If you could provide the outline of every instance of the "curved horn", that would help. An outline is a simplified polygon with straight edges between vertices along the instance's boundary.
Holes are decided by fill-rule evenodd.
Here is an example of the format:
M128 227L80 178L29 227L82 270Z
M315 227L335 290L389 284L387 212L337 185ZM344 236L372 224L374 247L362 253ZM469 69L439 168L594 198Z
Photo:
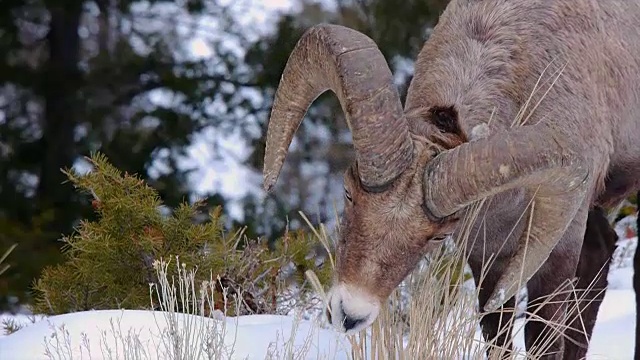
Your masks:
M548 127L535 125L514 129L476 142L466 143L439 155L428 164L424 176L425 205L434 217L444 217L454 213L475 201L510 189L525 187L533 197L530 229L522 235L518 249L499 280L493 293L484 307L485 311L492 311L500 307L518 291L521 279L523 285L535 274L557 244L584 200L589 172L582 158L567 145L567 141L563 140Z
M263 173L265 190L270 191L276 183L292 139L308 108L317 97L328 90L332 90L338 97L351 131L357 158L360 178L365 186L373 188L383 186L391 182L405 170L412 160L413 146L397 90L394 86L392 75L384 58L374 41L358 31L337 25L321 24L308 29L297 43L288 60L276 93L268 127Z

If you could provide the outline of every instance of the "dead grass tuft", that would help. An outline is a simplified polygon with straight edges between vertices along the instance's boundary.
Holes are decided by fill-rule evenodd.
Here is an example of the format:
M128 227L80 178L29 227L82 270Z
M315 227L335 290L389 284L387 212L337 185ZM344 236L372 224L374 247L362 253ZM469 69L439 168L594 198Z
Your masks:
M481 318L488 314L479 311L477 297L487 270L492 264L493 258L487 259L477 287L474 280L460 274L471 274L467 264L468 255L465 249L468 242L483 240L480 234L471 234L471 228L485 203L484 199L472 206L462 221L462 230L458 238L452 239L437 252L426 257L420 264L391 295L387 307L383 308L378 318L370 328L348 337L352 347L351 358L355 360L374 359L386 360L425 359L537 359L549 354L551 345L566 332L571 319L580 313L577 300L586 303L585 295L593 289L591 284L586 290L578 291L572 281L564 284L539 302L564 301L567 305L567 313L553 322L542 320L536 312L525 311L519 316L511 316L509 324L512 328L513 348L509 349L493 346L483 339L479 324ZM525 350L523 341L525 319L544 322L556 330L542 340L538 348ZM332 242L323 227L321 232L314 232L325 248L331 249ZM314 280L314 274L310 271L306 274L326 305L326 297L320 283ZM516 309L503 307L495 312L503 314L517 313ZM520 221L530 221L523 214ZM516 304L524 300L517 297ZM519 291L520 297L527 292ZM572 340L565 337L565 342ZM487 356L488 349L492 352Z

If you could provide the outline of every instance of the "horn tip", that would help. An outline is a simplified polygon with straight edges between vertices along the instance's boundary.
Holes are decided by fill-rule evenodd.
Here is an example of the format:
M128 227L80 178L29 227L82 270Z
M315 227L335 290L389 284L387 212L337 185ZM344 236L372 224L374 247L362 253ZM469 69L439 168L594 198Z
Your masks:
M503 287L499 289L495 289L491 296L486 303L482 309L486 312L494 312L506 302L505 291Z

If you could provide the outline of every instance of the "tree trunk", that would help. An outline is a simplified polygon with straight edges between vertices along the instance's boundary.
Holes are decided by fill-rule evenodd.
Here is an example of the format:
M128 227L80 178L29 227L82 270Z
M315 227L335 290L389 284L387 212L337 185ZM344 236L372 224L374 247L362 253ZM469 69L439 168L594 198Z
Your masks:
M77 122L78 112L78 90L81 78L78 66L80 59L80 38L78 33L82 9L82 1L73 0L63 3L48 4L48 9L51 15L49 31L47 37L49 48L49 57L43 80L43 93L45 104L45 112L42 139L42 160L37 195L39 210L55 209L54 218L51 230L56 232L63 231L69 224L63 213L69 213L63 209L70 204L73 188L62 184L66 179L61 172L61 168L70 167L75 157L74 133Z

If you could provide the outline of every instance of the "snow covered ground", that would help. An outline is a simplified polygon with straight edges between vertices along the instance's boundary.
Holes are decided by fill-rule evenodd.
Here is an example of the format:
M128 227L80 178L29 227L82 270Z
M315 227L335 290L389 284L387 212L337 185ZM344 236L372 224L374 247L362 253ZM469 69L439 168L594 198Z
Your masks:
M167 335L172 331L181 331L184 327L171 327L189 322L196 325L188 336L191 351L195 351L205 342L212 341L225 345L216 348L233 348L233 354L222 357L233 359L283 359L285 353L305 353L304 359L348 359L349 342L342 336L328 329L322 329L310 321L296 319L292 316L253 315L221 320L196 318L190 315L166 316L161 312L108 310L104 311L90 311L36 319L34 323L26 316L0 315L0 320L11 319L26 326L11 335L0 335L0 359L89 359L89 353L92 359L125 359L123 345L138 337L146 354L140 359L158 359L158 353L163 353L170 344ZM633 272L628 262L620 262L609 274L610 288L607 292L599 314L588 356L588 360L606 359L621 360L633 358L635 319L635 298L632 287ZM620 241L619 251L626 247L632 253L637 239L633 239ZM226 326L224 337L202 338L208 334L218 334L221 326ZM516 346L522 346L521 331ZM48 358L47 351L59 355ZM110 350L114 356L107 356Z
M224 319L204 318L180 314L175 317L166 317L160 312L124 310L103 310L82 312L50 317L29 325L13 334L0 338L0 359L13 360L52 359L126 359L125 354L132 352L124 348L127 343L133 349L133 342L139 340L144 354L133 359L171 359L175 357L162 357L171 346L167 336L173 320L177 320L178 330L186 328L185 323L196 324L189 336L188 348L184 347L184 352L192 351L181 358L187 359L196 358L246 359L285 358L285 353L306 353L308 359L347 359L348 341L332 331L319 328L309 321L299 321L289 316L255 315ZM208 357L205 353L197 354L198 349L206 347L208 341L223 345L212 347L219 350L221 357ZM225 336L206 338L207 334L217 333ZM28 324L29 320L22 318L23 323ZM47 352L55 357L47 357Z
M632 285L633 269L628 267L612 269L609 276L610 286L606 293L604 301L600 309L588 355L589 360L605 359L620 360L633 359L633 355L635 340L635 296Z

